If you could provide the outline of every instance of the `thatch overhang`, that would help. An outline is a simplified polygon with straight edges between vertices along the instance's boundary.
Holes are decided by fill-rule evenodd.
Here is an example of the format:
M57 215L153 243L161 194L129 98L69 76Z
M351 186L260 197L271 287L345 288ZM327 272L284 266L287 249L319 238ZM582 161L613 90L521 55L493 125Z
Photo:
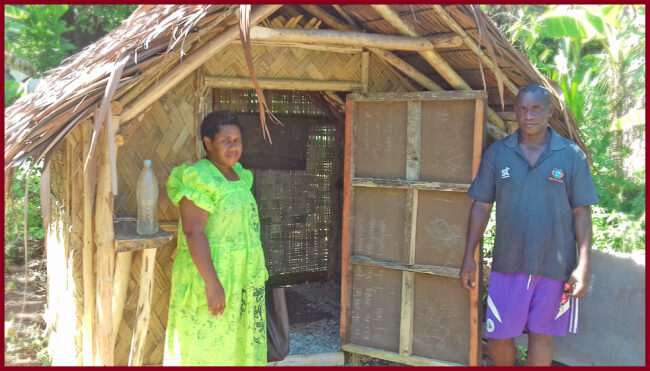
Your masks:
M210 41L239 22L239 5L146 5L140 7L120 26L93 44L65 60L60 67L50 70L35 91L21 98L5 110L5 168L18 165L30 156L40 157L51 151L78 122L97 114L102 101L116 101L127 108L145 92L151 93L168 72L182 65ZM366 48L389 64L417 90L488 90L488 134L496 139L514 130L513 106L518 89L531 83L541 84L550 88L555 111L550 123L560 134L576 142L587 152L579 137L574 118L558 93L557 85L544 76L502 36L490 18L476 6L454 5L407 5L375 6L370 5L310 6L284 5L260 22L261 26L274 27L273 18L295 19L295 27L325 29L381 35L403 36L431 40L433 50L386 50L366 43ZM112 96L106 96L111 77L121 62L124 66ZM343 95L327 100L343 112ZM123 122L129 128L128 120L138 121L136 114ZM142 111L131 106L131 112ZM263 6L253 6L253 12ZM451 40L445 45L441 42L445 39Z

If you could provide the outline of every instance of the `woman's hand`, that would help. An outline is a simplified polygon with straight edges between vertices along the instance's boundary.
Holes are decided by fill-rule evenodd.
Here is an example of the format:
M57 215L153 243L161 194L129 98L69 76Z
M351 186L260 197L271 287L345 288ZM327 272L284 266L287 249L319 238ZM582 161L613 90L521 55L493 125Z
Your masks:
M206 284L206 296L208 308L212 315L218 316L224 313L225 307L225 295L224 290L221 284L217 278L216 282Z

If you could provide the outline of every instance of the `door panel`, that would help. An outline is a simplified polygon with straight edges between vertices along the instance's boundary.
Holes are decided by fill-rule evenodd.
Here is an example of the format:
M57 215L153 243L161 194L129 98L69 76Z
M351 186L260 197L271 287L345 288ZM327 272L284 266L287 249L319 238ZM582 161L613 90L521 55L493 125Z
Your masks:
M466 123L473 123L475 102L471 100L447 101L430 101L422 102L422 160L420 164L421 180L456 183L471 183L472 177L472 162L473 126Z
M346 122L342 251L341 337L343 350L412 365L476 365L480 357L478 288L469 292L461 288L458 277L465 246L465 235L471 200L465 193L477 171L484 142L484 107L486 96L482 91L454 91L448 92L388 93L378 94L349 94L346 106ZM479 272L474 277L480 285ZM478 251L474 261L479 261Z
M370 188L355 190L355 215L354 254L370 257L376 259L403 262L403 249L399 248L403 242L406 190L385 190Z
M413 355L465 364L469 364L469 339L467 335L470 331L469 314L469 302L467 292L459 290L458 278L438 277L426 274L416 274L414 289L413 350Z
M467 215L458 210L469 210L472 200L465 193L457 192L427 191L429 192L419 192L415 257L415 263L449 267L460 267L464 253L467 225Z
M353 138L354 157L356 165L356 176L368 178L396 178L403 177L405 172L406 140L406 102L388 102L381 105L374 103L359 103L361 113L353 128L354 133Z
M393 351L397 351L399 344L400 316L400 304L402 280L402 275L399 271L388 269L360 266L355 266L354 271L354 288L352 294L352 312L360 314L351 316L351 341L355 344Z

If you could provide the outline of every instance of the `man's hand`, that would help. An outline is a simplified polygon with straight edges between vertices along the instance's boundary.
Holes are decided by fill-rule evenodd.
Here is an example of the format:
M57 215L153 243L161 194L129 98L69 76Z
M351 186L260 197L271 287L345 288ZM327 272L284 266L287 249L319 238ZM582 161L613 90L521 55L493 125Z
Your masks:
M590 269L582 267L577 267L571 274L569 280L565 284L565 289L568 285L569 290L565 290L567 296L572 297L581 298L585 296L589 287L590 281Z
M476 287L475 276L477 268L476 264L473 259L464 259L463 263L460 270L460 279L462 287L468 290L472 290Z
M220 282L217 280L215 283L206 284L206 296L208 308L212 315L217 316L223 314L225 307L225 295L224 290Z

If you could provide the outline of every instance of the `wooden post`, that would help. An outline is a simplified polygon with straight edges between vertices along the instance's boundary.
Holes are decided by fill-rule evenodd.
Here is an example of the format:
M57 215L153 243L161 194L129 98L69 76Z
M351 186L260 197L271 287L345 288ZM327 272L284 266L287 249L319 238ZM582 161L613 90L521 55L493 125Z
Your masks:
M143 352L150 319L151 303L154 279L155 258L157 249L152 248L143 250L142 261L142 265L140 277L140 289L137 308L136 322L131 343L131 348L129 358L129 366L142 366L144 356Z
M112 340L113 346L114 348L117 335L123 314L130 275L133 251L126 252L122 252L117 254L115 273L114 290L114 294L112 304L112 324L113 325Z
M93 338L93 320L95 308L95 281L93 273L93 237L92 233L93 219L92 209L93 205L92 194L90 187L89 171L83 172L83 240L82 259L84 303L83 330L82 329L83 357L83 366L90 366L94 364L95 355ZM79 123L83 128L83 153L87 155L90 147L91 133L88 121Z
M96 238L97 284L97 320L96 333L98 349L98 365L113 366L114 360L114 349L112 341L112 333L113 329L112 320L112 307L115 261L113 219L113 195L111 181L111 167L109 155L108 141L103 136L112 134L105 124L101 129L98 156L97 188L95 208L95 220L94 225Z
M345 119L344 177L343 192L342 226L341 283L341 308L340 335L341 343L344 344L348 342L348 322L351 306L351 302L352 267L349 259L350 255L351 227L352 223L350 210L352 193L351 186L351 181L354 176L352 162L352 129L353 103L349 98L346 102Z
M479 325L479 288L481 285L480 267L482 263L480 246L476 250L473 258L476 264L477 269L474 275L476 285L470 292L470 337L469 362L470 366L477 366L479 361L480 346ZM484 111L485 101L482 99L476 99L475 108L474 137L473 147L472 174L472 181L476 176L480 165L483 142L483 127L485 119L485 109Z
M363 93L367 93L368 91L368 86L369 64L369 53L367 52L362 52L361 55L362 56L361 63L361 87L362 85L361 92Z
M203 146L201 137L200 132L200 126L203 119L207 114L204 109L205 89L204 77L205 75L205 68L206 67L202 66L197 69L194 82L195 88L195 92L194 107L196 114L195 118L196 120L195 124L196 130L195 132L197 133L195 142L196 144L196 154L197 158L201 158L201 150Z
M407 140L406 163L406 181L419 180L420 176L421 130L422 123L421 110L422 101L418 100L407 101ZM400 337L399 354L405 356L410 356L412 352L413 338L414 283L415 277L415 272L409 271L402 271L402 293L400 327ZM418 189L407 189L407 196L404 247L404 261L407 266L415 265L415 250L417 219L418 199Z

